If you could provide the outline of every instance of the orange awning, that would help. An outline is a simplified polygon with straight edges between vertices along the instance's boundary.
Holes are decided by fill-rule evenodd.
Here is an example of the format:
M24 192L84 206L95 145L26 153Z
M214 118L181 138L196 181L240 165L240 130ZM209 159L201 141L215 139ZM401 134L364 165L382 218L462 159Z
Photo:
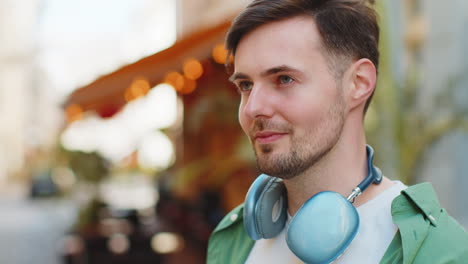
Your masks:
M89 84L74 91L67 99L64 104L65 108L70 105L79 105L83 111L93 110L105 115L110 112L109 116L127 103L124 97L125 91L136 78L145 78L149 83L151 87L155 86L162 81L167 72L180 70L184 61L189 58L194 58L202 60L210 57L214 46L224 41L224 36L229 27L231 22L227 21L214 27L198 32L192 34L178 41L171 47L155 54L144 58L132 64L127 65L107 75L101 77Z

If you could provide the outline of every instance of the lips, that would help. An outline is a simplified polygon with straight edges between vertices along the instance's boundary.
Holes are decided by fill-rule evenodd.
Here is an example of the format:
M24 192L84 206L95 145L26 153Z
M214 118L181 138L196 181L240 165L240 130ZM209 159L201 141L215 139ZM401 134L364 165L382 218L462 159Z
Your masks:
M262 144L272 143L278 140L286 135L287 133L274 132L270 131L261 131L263 132L259 132L255 133L254 140L259 143Z

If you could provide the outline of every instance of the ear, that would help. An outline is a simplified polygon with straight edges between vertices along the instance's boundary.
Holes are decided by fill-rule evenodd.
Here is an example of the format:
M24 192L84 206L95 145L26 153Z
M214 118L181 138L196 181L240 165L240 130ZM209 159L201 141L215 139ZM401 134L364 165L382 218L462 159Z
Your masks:
M364 107L365 103L374 91L376 82L377 75L375 66L369 59L363 58L353 63L351 75L351 87L349 97L350 101L349 104L350 110L360 106Z

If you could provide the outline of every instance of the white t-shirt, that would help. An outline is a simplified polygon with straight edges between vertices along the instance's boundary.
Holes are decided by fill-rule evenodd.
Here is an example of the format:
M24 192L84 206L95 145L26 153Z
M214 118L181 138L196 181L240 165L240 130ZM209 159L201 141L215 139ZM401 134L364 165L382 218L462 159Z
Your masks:
M358 263L363 264L367 263L372 264L379 263L384 254L391 242L398 229L392 220L391 211L391 204L394 198L399 195L401 191L408 187L399 181L395 181L393 186L383 192L376 197L357 208L360 219L360 226L356 236L352 242L342 255L333 264L340 264ZM286 227L282 232L274 238L270 239L263 239L256 241L246 261L246 264L261 264L265 263L276 264L298 264L303 262L294 255L288 247L285 239Z

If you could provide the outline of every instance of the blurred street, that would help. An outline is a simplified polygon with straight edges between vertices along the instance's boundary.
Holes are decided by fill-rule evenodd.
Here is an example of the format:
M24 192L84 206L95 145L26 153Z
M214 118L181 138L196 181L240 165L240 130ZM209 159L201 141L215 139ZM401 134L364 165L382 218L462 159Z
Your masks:
M60 242L66 231L70 229L73 222L76 217L76 206L70 201L63 201L55 199L50 199L32 200L25 197L23 192L20 187L11 187L7 195L3 194L0 198L0 210L1 214L0 221L0 263L28 264L32 263L41 264L56 264L63 263L60 259Z

